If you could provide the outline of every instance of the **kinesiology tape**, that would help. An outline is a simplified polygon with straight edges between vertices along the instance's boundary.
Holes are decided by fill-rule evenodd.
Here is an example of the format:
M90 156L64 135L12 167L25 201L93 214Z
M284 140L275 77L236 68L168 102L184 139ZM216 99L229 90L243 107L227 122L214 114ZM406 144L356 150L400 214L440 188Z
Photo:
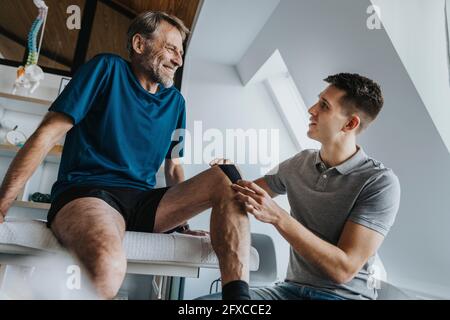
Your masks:
M231 164L222 164L217 166L219 166L219 167L231 181L233 183L235 183L242 178L235 165Z

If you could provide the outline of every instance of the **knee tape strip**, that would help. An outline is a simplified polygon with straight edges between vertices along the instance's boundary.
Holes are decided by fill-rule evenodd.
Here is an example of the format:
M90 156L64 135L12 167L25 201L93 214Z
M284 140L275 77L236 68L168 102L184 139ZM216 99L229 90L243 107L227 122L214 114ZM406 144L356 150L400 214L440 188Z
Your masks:
M219 167L231 181L233 183L235 183L242 178L235 165L229 164L225 164L223 165L218 165Z

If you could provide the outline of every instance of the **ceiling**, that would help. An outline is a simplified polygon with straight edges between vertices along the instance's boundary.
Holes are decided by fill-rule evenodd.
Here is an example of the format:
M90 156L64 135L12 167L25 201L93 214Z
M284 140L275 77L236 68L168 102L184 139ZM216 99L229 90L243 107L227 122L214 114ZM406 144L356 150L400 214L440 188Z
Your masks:
M144 11L153 10L163 11L176 16L182 20L191 29L197 10L200 0L116 0L112 2L114 2L136 13L139 13Z
M49 10L42 47L39 59L39 66L70 72L77 54L77 46L81 30L69 30L65 24L71 14L66 13L69 5L77 5L81 9L82 17L86 16L83 11L86 5L92 11L92 3L96 3L92 26L88 43L83 43L85 50L81 50L85 61L99 53L106 52L112 52L128 58L126 47L126 33L129 24L134 16L141 12L150 10L159 11L164 11L177 16L185 22L186 26L192 27L201 0L45 0ZM22 62L24 58L27 35L38 11L31 0L2 0L2 10L0 10L0 54L5 59L18 62ZM88 38L83 37L84 41Z
M193 57L230 65L234 65L238 63L279 4L281 0L205 0L202 6L189 47L188 54Z

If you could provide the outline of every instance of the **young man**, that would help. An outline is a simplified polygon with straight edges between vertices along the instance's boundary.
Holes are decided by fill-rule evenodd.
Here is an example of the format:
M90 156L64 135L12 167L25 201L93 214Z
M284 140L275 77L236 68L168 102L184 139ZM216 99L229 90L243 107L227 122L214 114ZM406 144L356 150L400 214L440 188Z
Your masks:
M245 205L246 211L262 222L272 224L290 245L290 259L286 280L272 287L251 290L251 299L375 299L377 294L369 279L374 256L393 223L399 207L400 187L398 179L391 169L386 168L379 162L367 156L361 147L356 144L356 136L376 118L383 105L383 98L379 86L371 80L356 74L341 73L324 79L330 84L320 95L318 102L308 110L311 116L307 136L322 143L321 150L305 150L280 164L278 168L254 182L240 181L232 186L236 192L236 199ZM286 192L291 209L290 214L283 210L272 198Z
M0 190L0 223L22 187L54 145L67 133L57 180L52 189L52 203L48 215L48 225L59 241L75 254L85 267L99 295L104 298L114 298L125 276L127 261L122 245L125 230L144 232L166 232L183 224L195 215L212 207L211 224L211 242L219 259L224 287L224 298L239 299L241 295L234 288L249 278L248 266L250 242L248 217L242 206L233 197L230 178L234 168L217 165L184 182L184 174L178 158L182 156L182 151L177 154L172 136L174 130L185 128L185 103L181 93L172 86L175 72L183 63L183 43L188 30L178 18L159 12L146 12L136 18L127 30L131 64L116 55L105 54L97 56L80 68L68 85L52 105L43 121L12 162ZM164 160L167 188L154 189L155 175ZM203 234L199 232L186 231L192 234Z

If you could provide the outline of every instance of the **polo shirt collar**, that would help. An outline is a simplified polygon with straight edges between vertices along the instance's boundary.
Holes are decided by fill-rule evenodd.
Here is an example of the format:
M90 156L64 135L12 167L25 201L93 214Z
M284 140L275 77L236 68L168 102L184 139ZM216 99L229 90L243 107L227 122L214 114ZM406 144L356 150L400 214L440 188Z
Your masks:
M366 153L364 151L362 147L358 146L357 147L359 148L356 154L355 154L349 159L343 163L335 167L335 169L339 172L344 175L349 173L355 169L359 167L366 161L368 157ZM320 167L321 163L323 166L325 169L325 165L322 160L320 156L320 151L316 151L315 163L316 167Z

